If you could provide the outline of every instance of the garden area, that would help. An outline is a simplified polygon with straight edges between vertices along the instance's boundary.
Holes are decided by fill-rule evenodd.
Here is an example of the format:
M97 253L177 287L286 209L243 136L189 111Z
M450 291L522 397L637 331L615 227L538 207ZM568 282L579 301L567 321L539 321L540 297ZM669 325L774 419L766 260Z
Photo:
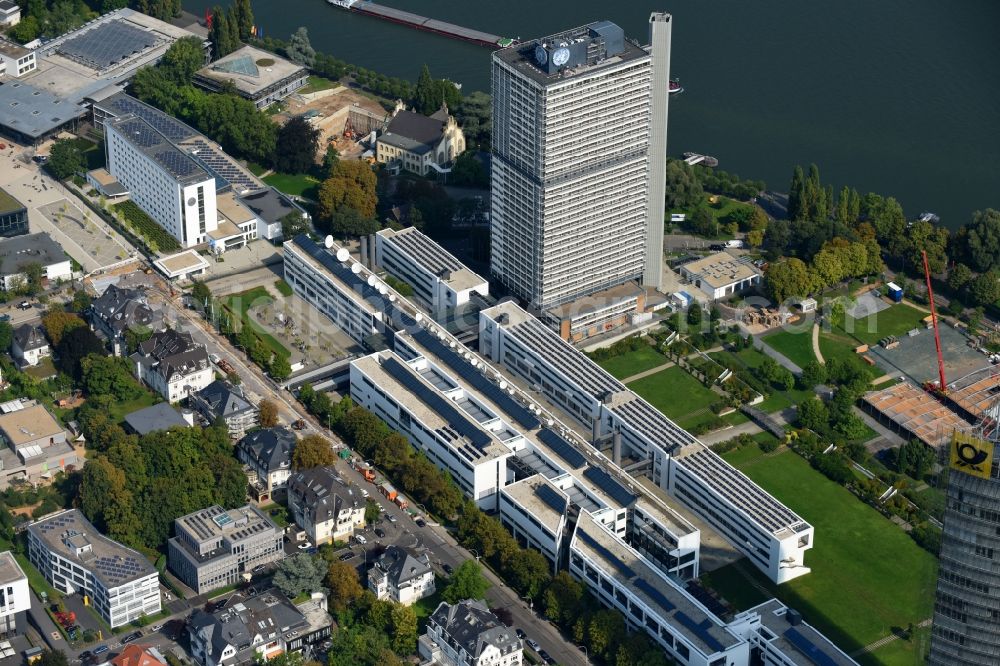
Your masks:
M762 342L786 357L801 368L815 359L812 346L811 330L795 331L779 330L761 338Z
M899 337L905 336L907 332L915 328L924 328L923 321L927 314L911 306L900 303L863 318L856 319L846 314L839 315L835 312L833 319L835 329L852 336L864 344L875 345L882 339L891 335Z
M273 304L273 300L264 287L256 287L253 289L228 296L222 299L223 306L237 317L243 326L249 326L256 336L273 354L287 359L290 355L289 351L273 336L265 331L250 315L250 309Z
M308 174L295 174L273 173L263 178L264 182L282 192L288 195L304 198L317 201L320 181L313 176Z
M748 607L766 598L748 584L745 575L789 605L803 612L805 619L849 652L931 617L937 569L936 559L911 540L903 530L846 490L811 467L808 461L789 450L767 457L753 445L722 454L730 462L816 528L816 546L805 555L812 573L776 587L749 566L741 562L704 576L704 580L738 608ZM912 643L901 645L883 648L887 654L902 655L912 651ZM899 656L883 662L880 648L869 663L907 663Z
M114 216L140 237L152 252L172 252L181 249L179 242L144 212L138 205L131 201L125 201L111 206Z
M661 366L668 362L667 358L650 345L643 343L643 345L635 349L619 355L596 361L602 368L618 379L624 379L645 371Z
M723 400L722 396L716 394L680 367L672 366L652 375L632 382L628 386L638 394L680 426L687 430L704 432L705 426L718 424L719 417L710 409L711 405Z

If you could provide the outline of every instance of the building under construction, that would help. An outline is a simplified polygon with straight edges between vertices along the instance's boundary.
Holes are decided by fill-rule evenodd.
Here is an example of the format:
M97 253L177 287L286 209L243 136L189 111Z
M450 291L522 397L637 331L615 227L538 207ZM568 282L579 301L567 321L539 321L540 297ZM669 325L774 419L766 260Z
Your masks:
M935 450L946 446L950 440L953 430L970 428L970 422L965 420L933 396L917 386L904 381L883 390L869 392L863 396L863 407L881 423L907 439L917 439Z

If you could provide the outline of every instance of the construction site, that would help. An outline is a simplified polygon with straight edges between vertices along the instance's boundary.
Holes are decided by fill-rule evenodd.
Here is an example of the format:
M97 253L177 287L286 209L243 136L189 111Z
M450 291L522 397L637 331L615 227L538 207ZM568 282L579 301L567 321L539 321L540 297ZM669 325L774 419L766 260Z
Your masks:
M321 132L317 160L321 160L328 146L332 144L344 159L355 159L363 157L367 148L363 141L388 121L391 114L375 99L353 88L340 85L334 88L306 94L294 94L286 99L285 108L274 116L276 122L283 124L293 117L304 116Z

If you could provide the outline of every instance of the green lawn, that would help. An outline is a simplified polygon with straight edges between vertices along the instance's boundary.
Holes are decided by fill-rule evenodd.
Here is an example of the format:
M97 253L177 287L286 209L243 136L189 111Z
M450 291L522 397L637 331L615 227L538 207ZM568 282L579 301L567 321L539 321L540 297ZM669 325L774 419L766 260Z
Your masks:
M766 336L762 338L762 342L785 356L801 368L811 361L816 360L813 352L811 334L810 330L795 332L782 330Z
M927 315L923 312L905 304L895 304L885 310L857 320L845 315L845 321L842 330L865 344L874 345L885 336L894 335L903 338L912 328L923 328L922 319Z
M803 612L808 621L849 652L890 634L893 628L903 628L929 618L932 612L937 566L935 558L919 547L898 527L844 489L812 469L804 459L789 450L767 458L753 456L753 446L723 456L815 527L815 547L806 553L806 564L812 568L812 573L776 587L755 571L753 575L785 603ZM732 584L733 574L713 574L723 595L741 601L747 592ZM869 663L906 663L901 661L884 662L877 658Z
M263 178L264 182L274 187L280 191L288 195L299 196L309 199L316 200L318 193L319 180L307 174L296 174L298 175L274 173Z
M247 291L234 294L223 299L225 306L238 315L244 324L248 324L257 335L271 350L275 354L288 358L291 352L249 316L248 311L250 307L270 304L274 301L265 288L261 286Z
M668 362L667 358L650 346L644 346L638 350L629 352L609 359L597 362L600 366L618 379L623 379L664 364Z
M251 162L247 162L247 169L254 175L259 177L268 171L268 168L255 162L249 161Z
M296 91L299 94L307 94L329 89L339 87L341 83L319 76L309 75L307 84Z
M720 226L718 233L712 234L705 237L718 240L723 239L730 239L732 237L722 232L721 225L726 224L730 215L736 210L740 208L750 208L749 204L743 203L721 195L711 195L706 194L704 199L706 207ZM689 222L694 212L694 208L690 209L677 209L667 211L667 221L670 214L679 213L685 214ZM716 196L716 203L710 203L710 198ZM681 223L682 227L686 223Z
M112 404L109 408L109 414L116 423L120 423L124 420L125 416L137 410L154 405L162 400L161 396L149 390L144 388L143 393L138 397L129 401Z
M285 297L289 297L293 295L293 291L289 284L283 279L278 279L280 280L275 281L274 286L281 295Z
M628 386L683 428L690 429L715 417L710 410L708 406L722 398L710 390L681 368L673 366L652 375L632 382Z
M806 390L793 389L789 391L772 391L756 408L768 413L782 410L811 396L814 392ZM768 357L762 352L752 347L735 352L725 351L711 353L710 357L723 364L728 364L734 360L750 369L758 367Z

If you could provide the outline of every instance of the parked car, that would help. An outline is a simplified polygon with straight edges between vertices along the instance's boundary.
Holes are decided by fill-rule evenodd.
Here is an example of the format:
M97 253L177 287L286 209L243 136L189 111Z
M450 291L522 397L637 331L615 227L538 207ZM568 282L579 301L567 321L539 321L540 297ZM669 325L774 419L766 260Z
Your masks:
M347 551L339 556L339 561L345 561L351 559L358 555L352 551Z
M540 646L535 640L528 638L530 639L524 639L526 644L533 650L537 652L540 650Z
M252 568L252 573L254 574L258 574L264 571L267 565L261 564Z
M545 663L551 665L556 663L555 659L550 656L545 650L538 650L539 655Z
M374 531L375 535L380 538L384 538L387 536L386 535L385 531L380 528L376 528Z
M125 636L121 639L122 644L125 644L135 640L141 637L142 635L141 631L137 631L129 634Z
M93 655L95 656L103 654L109 651L108 645L101 645L93 650Z
M214 364L218 364L220 360L220 358L217 354L213 353L210 353L209 356L210 361Z
M398 519L393 515L389 513L388 518L389 522L392 523L396 523Z
M32 309L32 304L28 301L26 300L19 302L18 307L19 309L23 310Z
M515 628L515 632L519 639L523 640L522 641L526 639L527 637L526 633L520 628Z
M299 544L298 547L299 550L306 550L312 547L312 543L307 540Z
M83 650L79 655L80 660L85 662L93 656L92 652L89 650Z
M370 492L366 489L361 489L361 493L363 497L367 499L368 498L370 497Z
M356 542L362 545L363 545L367 544L367 540L363 535L359 534L355 536Z
M418 517L415 520L415 522L416 526L422 528L426 526L426 523L422 518Z
M11 316L10 315L5 313L6 314L0 314L0 321L7 322L11 320Z
M451 565L447 563L443 563L442 565L442 569L444 570L446 574L451 575L453 574L454 569Z

